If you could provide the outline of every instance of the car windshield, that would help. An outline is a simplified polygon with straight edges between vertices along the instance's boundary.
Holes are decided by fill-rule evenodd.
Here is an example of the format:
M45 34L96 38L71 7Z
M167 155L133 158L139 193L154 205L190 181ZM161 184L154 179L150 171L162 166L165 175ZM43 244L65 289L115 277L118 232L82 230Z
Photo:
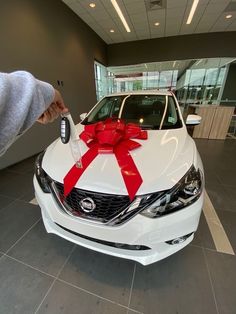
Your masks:
M108 118L121 118L127 123L136 123L143 129L170 129L183 127L181 121L175 100L172 96L160 95L124 95L120 96L111 96L103 98L83 121L82 124L90 124L102 121Z

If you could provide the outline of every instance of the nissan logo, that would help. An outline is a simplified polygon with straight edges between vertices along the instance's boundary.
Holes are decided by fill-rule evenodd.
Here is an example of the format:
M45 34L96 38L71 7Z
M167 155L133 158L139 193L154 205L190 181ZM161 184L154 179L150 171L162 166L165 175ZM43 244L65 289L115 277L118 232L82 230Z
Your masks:
M84 212L89 213L93 211L96 207L96 205L93 200L94 199L89 198L86 198L82 199L79 203L80 206Z

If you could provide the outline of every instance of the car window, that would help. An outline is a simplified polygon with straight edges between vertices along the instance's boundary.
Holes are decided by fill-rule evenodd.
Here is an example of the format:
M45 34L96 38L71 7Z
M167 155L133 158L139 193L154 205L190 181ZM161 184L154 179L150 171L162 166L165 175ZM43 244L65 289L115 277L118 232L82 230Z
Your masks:
M175 102L173 97L168 97L168 105L165 117L163 122L162 129L164 129L180 127L182 126L181 122L178 117L178 110Z
M130 123L129 122L138 124L144 129L165 129L178 128L182 126L178 111L177 106L173 97L164 95L129 95L128 98L126 94L122 96L112 96L104 98L94 109L83 122L83 124L89 124L104 120L110 117L114 117L123 119L126 123ZM122 107L122 103L125 98L123 106Z
M104 120L111 117L115 117L118 118L119 113L122 102L125 96L120 96L118 97L107 97L101 100L91 113L88 116L85 120L85 123L93 123Z
M133 95L126 99L121 115L121 118L128 122L137 123L141 125L146 126L160 125L165 110L166 102L166 97L162 95L137 95Z
M127 98L124 104L123 109L121 113L121 119L123 119L127 122L138 123L142 128L153 129L165 129L178 128L182 126L181 120L180 120L177 107L173 97L169 96L161 95L132 95Z

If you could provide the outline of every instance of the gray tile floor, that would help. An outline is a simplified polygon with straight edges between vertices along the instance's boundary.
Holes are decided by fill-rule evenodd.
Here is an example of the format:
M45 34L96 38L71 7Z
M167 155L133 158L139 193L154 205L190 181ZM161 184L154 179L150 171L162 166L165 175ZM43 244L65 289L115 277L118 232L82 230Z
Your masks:
M21 314L42 313L116 314L139 313L164 314L209 314L213 313L222 314L236 314L236 256L224 254L217 252L206 221L202 214L198 231L192 244L176 254L162 261L145 267L137 263L112 257L91 251L68 242L54 235L46 234L41 218L39 207L28 203L33 198L32 179L34 158L30 158L0 172L0 314L21 313ZM206 176L206 188L235 252L236 246L236 140L216 141L198 140L197 145L204 163Z

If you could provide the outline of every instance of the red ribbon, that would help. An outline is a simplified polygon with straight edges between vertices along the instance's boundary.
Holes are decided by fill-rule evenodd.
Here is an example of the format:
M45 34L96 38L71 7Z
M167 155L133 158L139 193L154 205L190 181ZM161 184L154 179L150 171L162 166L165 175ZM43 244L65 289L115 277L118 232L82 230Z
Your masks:
M130 123L126 125L122 120L109 118L109 119L90 125L85 125L84 131L80 135L80 137L90 149L81 157L82 168L78 168L75 164L70 170L64 178L64 193L65 197L70 193L85 170L96 157L99 154L115 154L118 163L122 174L130 200L133 200L137 192L143 181L141 176L129 152L130 151L141 146L138 142L132 140L132 138L147 140L147 131L143 131L138 125Z

